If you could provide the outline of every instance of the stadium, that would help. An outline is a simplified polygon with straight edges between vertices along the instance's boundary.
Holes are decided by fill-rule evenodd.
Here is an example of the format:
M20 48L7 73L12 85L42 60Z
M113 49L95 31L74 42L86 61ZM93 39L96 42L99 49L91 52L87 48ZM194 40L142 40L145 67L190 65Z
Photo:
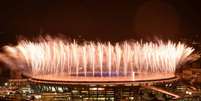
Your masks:
M45 37L36 42L24 40L19 42L18 46L10 46L4 47L5 53L10 55L4 60L11 61L6 63L13 67L17 67L23 71L23 76L27 78L35 92L44 93L67 94L61 98L72 100L106 100L129 99L127 100L136 99L140 100L140 94L148 89L165 94L165 96L172 98L177 98L181 97L176 94L154 87L156 85L171 85L177 82L178 78L175 73L178 68L188 61L193 60L190 56L194 50L194 49L180 42L176 43L170 41L164 42L160 40L157 42L140 42L136 41L130 42L126 41L121 43L113 43L89 42L79 43L75 41L71 42L58 38ZM175 55L169 55L169 53L173 54Z

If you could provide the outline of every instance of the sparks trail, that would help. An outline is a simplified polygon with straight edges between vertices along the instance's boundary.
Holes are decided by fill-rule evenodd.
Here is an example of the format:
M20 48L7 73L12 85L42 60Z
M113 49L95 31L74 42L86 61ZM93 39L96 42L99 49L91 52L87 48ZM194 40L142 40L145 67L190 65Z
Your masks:
M150 42L141 43L143 42L127 42L127 41L120 43L111 44L110 42L106 43L96 42L84 42L83 44L79 44L75 41L71 42L61 39L57 38L52 38L48 37L40 40L41 41L35 42L24 40L19 42L17 46L8 46L5 48L7 53L14 56L15 60L17 63L26 67L30 67L33 75L43 74L45 75L47 74L75 76L101 76L99 77L108 76L132 76L134 72L135 74L143 72L144 73L155 73L159 72L170 73L174 73L178 65L186 61L187 57L195 50L191 47L187 47L185 44L179 43L174 43L170 41L166 42L167 43L160 41L156 43Z

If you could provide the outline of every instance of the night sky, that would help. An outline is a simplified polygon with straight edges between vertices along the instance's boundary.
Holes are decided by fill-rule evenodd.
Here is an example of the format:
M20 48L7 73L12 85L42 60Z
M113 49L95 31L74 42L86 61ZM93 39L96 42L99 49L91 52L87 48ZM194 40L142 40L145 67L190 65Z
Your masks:
M114 42L132 39L138 40L143 39L152 39L156 37L163 38L170 38L177 39L183 37L193 39L197 36L199 41L201 33L201 4L200 0L121 0L121 2L117 0L49 0L0 0L0 47L9 44L16 44L17 40L20 36L24 36L28 38L34 38L41 35L49 34L53 36L60 36L62 32L63 37L64 36L81 40L110 41ZM6 73L2 75L8 75L9 70L5 69L2 73Z
M150 37L156 36L169 37L186 36L200 34L201 30L201 9L199 0L129 0L131 1L123 0L119 1L115 0L63 0L54 0L54 2L47 0L24 0L9 1L0 1L0 43L2 44L15 41L18 36L22 35L28 37L35 37L41 34L47 33L56 36L61 33L69 37L75 38L79 38L89 40L119 41L127 39L145 38Z

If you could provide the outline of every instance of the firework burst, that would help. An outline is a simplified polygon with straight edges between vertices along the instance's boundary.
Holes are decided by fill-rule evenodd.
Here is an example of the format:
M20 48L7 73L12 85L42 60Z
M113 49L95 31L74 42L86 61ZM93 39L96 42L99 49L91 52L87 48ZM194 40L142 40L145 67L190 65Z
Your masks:
M56 38L52 38L48 37L43 39L41 38L39 42L34 42L26 40L20 41L17 46L6 46L5 48L6 54L9 54L9 57L12 57L16 65L22 68L30 68L32 75L57 75L80 76L97 76L101 77L108 76L108 77L115 76L130 76L134 73L157 73L161 72L168 73L174 73L177 67L181 64L185 62L190 54L195 50L179 42L178 43L174 43L170 41L166 42L158 41L157 43L151 42L130 42L126 41L121 43L116 43L112 44L109 42L105 43L97 42L85 42L79 45L76 41L70 42L62 39Z

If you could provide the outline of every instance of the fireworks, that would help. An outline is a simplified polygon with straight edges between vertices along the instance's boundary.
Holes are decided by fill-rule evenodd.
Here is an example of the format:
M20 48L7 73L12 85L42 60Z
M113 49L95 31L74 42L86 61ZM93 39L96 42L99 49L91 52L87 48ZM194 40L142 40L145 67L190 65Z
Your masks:
M178 65L182 64L186 61L188 56L194 51L194 49L183 44L179 42L178 43L174 43L170 41L166 42L158 41L157 43L151 42L132 42L124 41L126 42L112 44L109 42L105 43L97 42L86 42L79 44L75 41L71 42L67 41L57 38L44 38L37 42L27 41L28 40L20 41L17 46L8 46L5 48L7 53L12 56L15 60L17 65L26 68L31 68L32 75L47 75L45 74L52 75L57 75L80 76L96 76L100 77L107 76L109 77L114 76L130 76L134 73L157 73L161 72L168 73L174 73Z

